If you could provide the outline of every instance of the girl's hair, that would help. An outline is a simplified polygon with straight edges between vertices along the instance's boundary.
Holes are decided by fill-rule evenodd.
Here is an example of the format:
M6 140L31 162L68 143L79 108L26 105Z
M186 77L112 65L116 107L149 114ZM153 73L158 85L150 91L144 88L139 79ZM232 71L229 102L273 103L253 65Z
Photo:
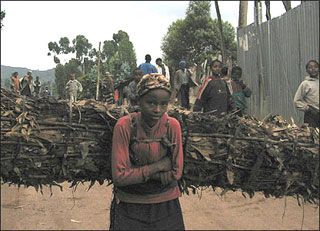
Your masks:
M170 84L167 78L161 74L156 73L152 73L143 76L137 85L137 92L140 97L144 95L149 91L155 89L163 89L169 92L171 95Z
M212 68L215 62L219 62L222 66L222 62L220 60L216 59L212 61L211 60L210 66L210 70Z
M312 62L316 63L319 68L319 63L315 60L311 60L309 61L308 61L306 65L306 69L308 69L308 65Z

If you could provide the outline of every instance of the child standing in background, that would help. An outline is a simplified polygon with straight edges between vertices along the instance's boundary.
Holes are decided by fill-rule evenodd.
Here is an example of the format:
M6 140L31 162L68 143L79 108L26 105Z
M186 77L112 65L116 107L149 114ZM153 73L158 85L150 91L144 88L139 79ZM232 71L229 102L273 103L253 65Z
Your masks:
M179 123L175 118L169 117L166 112L171 97L170 85L167 79L162 75L154 73L143 76L137 86L137 89L139 97L138 101L141 112L130 114L119 119L114 128L112 148L112 177L114 185L114 198L111 205L110 214L110 230L127 230L131 229L140 230L184 230L184 224L179 199L181 192L178 185L178 180L182 177L183 163L183 154L181 128Z

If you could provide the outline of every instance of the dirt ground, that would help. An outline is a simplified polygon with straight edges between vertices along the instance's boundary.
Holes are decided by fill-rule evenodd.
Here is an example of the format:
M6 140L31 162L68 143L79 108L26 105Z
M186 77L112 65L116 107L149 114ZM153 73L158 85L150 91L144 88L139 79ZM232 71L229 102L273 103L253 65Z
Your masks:
M1 230L108 230L109 222L109 207L111 200L111 193L112 187L110 186L96 184L88 191L89 182L78 186L75 192L69 187L70 183L62 183L63 189L62 193L58 187L53 187L53 194L50 198L50 191L48 187L43 187L43 195L32 187L28 188L12 186L8 187L8 184L1 184ZM210 188L203 191L197 195L183 195L180 199L184 217L185 226L187 230L291 230L319 230L319 207L309 204L305 204L299 207L296 199L292 197L287 197L282 199L266 198L261 194L256 194L252 199L243 197L241 192L227 192L222 198L219 193L222 191L214 191Z

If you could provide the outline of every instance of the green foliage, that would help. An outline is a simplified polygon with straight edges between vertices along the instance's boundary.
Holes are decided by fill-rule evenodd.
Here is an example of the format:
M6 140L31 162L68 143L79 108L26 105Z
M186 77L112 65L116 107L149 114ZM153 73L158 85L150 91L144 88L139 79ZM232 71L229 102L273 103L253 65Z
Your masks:
M57 93L59 97L64 98L65 98L65 92L64 90L66 81L65 81L67 78L64 70L64 66L62 64L58 64L56 67L55 72L55 81L57 89Z
M79 69L79 65L78 60L77 60L73 58L67 63L65 65L59 64L56 66L55 75L55 81L58 97L63 98L67 97L66 96L65 87L66 83L70 80L70 77L72 73L75 73L76 77L77 77L81 76L81 72Z
M72 45L67 37L60 38L59 43L55 42L49 42L48 45L49 51L48 55L54 55L54 62L57 64L55 76L56 86L58 96L64 98L65 96L65 84L70 78L70 73L75 73L78 78L77 79L82 83L84 90L82 94L84 98L95 98L97 73L97 61L98 53L96 49L92 47L92 45L85 36L79 35L74 39L72 41ZM132 72L136 67L136 56L132 42L131 42L127 33L119 29L118 33L113 34L113 40L108 40L104 41L101 53L101 62L100 69L101 77L107 71L109 71L113 77L114 80L119 79L123 79L129 77ZM72 59L64 65L60 64L60 60L57 55L66 54L70 53L75 53L77 57ZM85 72L83 75L81 71Z
M70 42L68 38L66 37L62 37L61 39L60 37L59 43L61 51L61 53L66 54L71 53L69 52L74 52L74 48L70 46Z
M129 77L131 72L137 67L136 60L136 56L133 44L132 44L127 33L121 30L119 30L117 34L113 34L113 40L104 41L103 50L102 48L101 56L105 62L103 66L104 72L109 71L113 76L114 80L123 79Z
M195 63L199 64L203 63L206 59L211 60L220 50L220 42L218 24L218 19L213 20L210 15L210 11L211 5L210 1L190 1L189 5L187 9L185 19L179 19L171 24L166 35L164 36L161 48L164 53L164 57L168 65L172 65L177 66L180 60L185 60L189 63ZM225 40L226 52L227 56L233 55L235 58L236 49L235 30L229 22L223 22L223 29Z
M98 74L97 69L97 65L94 65L91 69L91 71L85 75L77 79L82 83L83 89L82 96L87 99L95 99L96 90L97 76Z
M84 57L89 55L89 51L91 50L92 46L92 45L85 36L81 35L77 35L75 39L72 40L73 46L72 52L75 52L76 54L76 59L81 62L82 62Z
M117 50L117 43L113 40L108 40L104 41L104 42L101 54L101 59L105 61L108 60L116 54Z
M97 53L96 49L92 49L92 45L85 36L81 35L77 35L75 39L72 40L72 45L70 45L70 40L66 37L61 37L59 41L59 43L55 42L49 42L48 45L49 53L48 51L48 56L52 55L53 53L54 57L54 62L57 64L61 63L60 62L60 58L59 60L58 55L65 54L75 53L79 66L83 64L85 62L85 58L88 63L89 58L92 59L96 57L97 57Z

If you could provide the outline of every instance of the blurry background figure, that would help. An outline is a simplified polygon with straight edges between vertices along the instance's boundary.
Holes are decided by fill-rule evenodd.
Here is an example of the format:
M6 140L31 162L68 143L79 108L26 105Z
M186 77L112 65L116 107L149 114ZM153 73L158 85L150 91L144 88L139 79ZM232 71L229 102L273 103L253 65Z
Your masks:
M133 75L133 79L129 84L126 92L129 100L130 105L132 106L136 106L138 102L137 83L138 85L138 83L142 77L142 70L140 68L136 68L134 71Z
M109 72L107 72L105 73L105 77L102 81L100 85L100 95L99 100L105 102L107 102L107 104L113 104L114 102L114 84Z
M151 59L151 57L148 53L145 57L145 60L146 62L139 65L139 67L142 71L142 74L143 76L147 74L153 73L157 73L157 71L156 67L152 64L150 63Z
M170 102L173 103L175 102L175 97L178 97L178 101L181 105L182 109L186 109L189 110L190 108L189 97L190 85L193 81L192 82L191 76L192 74L190 70L186 68L186 62L182 60L179 64L179 70L176 71L174 78L174 88L172 91Z
M201 88L198 93L193 110L195 112L212 112L216 117L220 118L227 114L236 109L234 101L225 81L221 79L221 75L222 63L220 60L216 59L210 62L211 75L206 78L203 82Z
M28 96L32 96L32 93L31 89L32 85L32 81L33 77L32 78L32 73L33 72L29 71L28 70L27 75L26 75L22 78L20 84L21 82L21 94L24 95Z
M49 87L45 87L45 90L43 92L43 97L47 99L49 98L50 95L51 97L51 93L49 89L47 88Z
M36 80L33 81L33 85L35 96L35 97L39 98L40 90L41 87L41 83L39 79L39 76L36 76Z
M242 110L238 113L241 117L245 111L247 107L247 105L246 98L250 97L252 93L251 89L243 82L242 75L242 69L240 66L236 66L232 68L230 84L230 88L228 84L228 86L230 91L230 93L233 97L237 109Z
M77 80L75 78L75 73L71 74L71 80L68 81L66 85L66 89L69 94L69 99L71 102L75 102L77 101L77 97L78 91L81 92L82 92L82 87L81 83Z
M21 86L20 81L18 77L18 72L13 72L12 75L11 79L11 83L10 87L12 91L18 94L20 94L20 92Z
M170 83L170 77L169 68L163 63L161 58L157 58L156 61L156 66L157 72L165 76L168 80Z
M311 127L319 127L319 115L320 117L319 110L319 63L315 60L310 60L306 65L306 70L308 74L303 82L299 86L297 90L294 98L294 102L296 109L304 112L304 123L307 123Z

